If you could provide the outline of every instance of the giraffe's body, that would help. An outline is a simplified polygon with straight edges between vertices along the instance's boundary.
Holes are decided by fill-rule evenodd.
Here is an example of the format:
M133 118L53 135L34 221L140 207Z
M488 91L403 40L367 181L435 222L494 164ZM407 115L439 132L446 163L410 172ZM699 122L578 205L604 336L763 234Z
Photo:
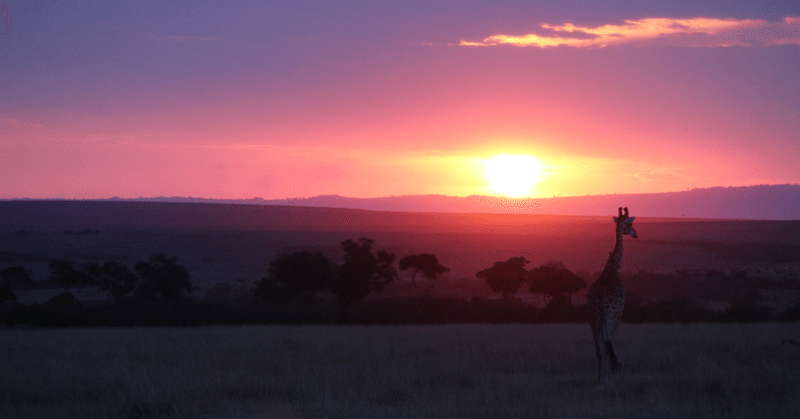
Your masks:
M620 207L618 217L613 218L616 225L616 238L614 250L610 253L609 258L599 278L590 288L587 295L587 302L598 361L598 374L601 389L611 385L611 376L618 368L618 362L613 349L614 333L620 323L625 301L625 290L619 279L619 270L623 252L622 235L626 234L636 238L636 233L632 226L635 217L629 217L627 207L624 216Z

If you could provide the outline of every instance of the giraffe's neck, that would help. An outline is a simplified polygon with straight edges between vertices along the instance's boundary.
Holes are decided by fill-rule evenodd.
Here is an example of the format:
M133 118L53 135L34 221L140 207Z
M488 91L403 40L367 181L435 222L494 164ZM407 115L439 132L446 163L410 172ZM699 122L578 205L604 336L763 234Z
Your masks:
M612 252L610 253L609 258L603 272L601 279L607 279L618 278L618 274L620 267L623 254L623 242L621 229L617 228L616 231L616 237L615 246Z

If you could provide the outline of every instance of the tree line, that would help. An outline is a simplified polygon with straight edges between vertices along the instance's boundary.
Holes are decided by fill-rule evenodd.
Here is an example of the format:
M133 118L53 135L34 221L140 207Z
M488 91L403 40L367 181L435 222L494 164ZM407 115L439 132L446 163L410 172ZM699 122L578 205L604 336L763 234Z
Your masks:
M343 260L338 263L319 252L302 251L278 255L268 266L266 276L254 282L253 297L260 304L288 303L305 304L312 302L321 291L328 291L336 297L340 308L339 321L348 321L353 308L372 293L379 293L389 284L399 278L397 267L402 271L408 271L414 291L414 312L421 316L421 302L433 285L449 268L440 264L436 256L429 253L413 254L403 257L395 264L396 256L385 250L375 248L374 240L364 237L357 240L348 239L342 242ZM188 270L178 263L177 257L157 253L150 256L148 260L136 262L132 269L126 264L116 261L77 263L70 259L57 259L50 262L48 280L62 288L62 292L43 305L53 309L78 309L83 306L76 296L84 289L93 288L105 293L117 305L145 305L160 302L173 302L185 299L195 291ZM477 275L506 300L525 282L531 292L542 294L544 301L563 294L570 295L587 284L556 261L527 272L523 267L528 261L523 258L513 258L481 271ZM18 299L12 288L22 289L34 287L34 283L23 267L13 267L0 272L0 305L14 304Z
M372 247L375 241L362 237L356 242L349 240L342 243L345 254L343 264L336 266L334 262L319 252L314 253L303 251L278 256L269 266L269 275L256 283L256 295L265 300L275 300L301 297L305 299L327 288L337 297L342 306L349 307L362 300L372 291L381 291L383 287L399 277L393 266L394 255L381 249L373 255ZM542 295L545 305L556 296L570 296L586 286L585 281L567 269L561 261L550 261L534 269L526 270L524 266L531 262L523 257L513 257L506 261L497 262L491 267L478 272L475 276L484 280L491 289L506 299L517 293L523 284L527 284L529 293ZM411 282L418 298L421 285L417 285L416 278L419 273L428 281L427 289L431 288L432 282L450 270L441 264L435 255L425 253L417 255L413 254L399 260L400 270L411 270Z
M265 276L245 287L249 302L246 307L231 307L212 297L232 290L236 285L228 284L210 289L206 297L193 296L194 287L187 269L178 263L177 257L157 253L131 267L116 261L77 263L66 258L51 261L48 279L64 290L45 304L19 305L13 289L33 288L33 282L23 267L11 267L0 272L0 314L7 323L54 324L47 317L57 318L56 325L101 324L149 325L153 324L264 323L297 323L362 322L372 323L441 322L499 322L584 321L583 309L572 305L571 296L587 286L585 281L560 262L551 260L541 266L530 269L525 268L531 262L523 257L513 257L475 273L502 299L496 300L474 297L469 302L451 298L431 298L427 291L449 270L431 253L411 254L396 261L395 254L376 248L373 240L363 237L342 241L343 258L338 263L319 252L301 251L279 255L268 264ZM800 308L791 308L780 314L759 308L754 299L733 299L729 313L715 313L689 302L647 301L632 292L623 319L627 321L722 321L729 318L739 321L757 320L761 321L800 317ZM370 294L379 293L400 276L397 269L408 272L414 296L403 299L382 299L375 303L363 302ZM638 293L637 284L668 284L673 287L689 280L690 273L684 272L662 278L657 274L642 272L637 274L623 273L621 278ZM732 272L726 275L710 271L700 284L710 291L712 284L722 289L725 283L738 284L737 289L764 284L763 278L755 282L742 272ZM84 288L94 288L106 294L113 304L85 309L76 296ZM541 296L544 308L538 309L513 297L521 290ZM318 297L323 290L329 292L338 302L334 311ZM783 282L775 284L795 289L799 284ZM109 318L101 321L91 316Z
M148 260L137 262L132 270L125 264L115 261L106 261L102 265L94 262L87 262L76 266L75 262L69 259L54 259L49 265L49 281L60 286L64 291L52 299L48 303L64 306L82 306L75 296L84 288L94 287L105 292L116 303L131 301L146 303L155 301L159 299L174 300L189 294L194 290L188 270L177 262L177 257L159 253L150 256ZM17 301L17 297L10 288L13 283L18 288L34 288L35 284L25 270L20 267L11 267L0 272L0 304Z

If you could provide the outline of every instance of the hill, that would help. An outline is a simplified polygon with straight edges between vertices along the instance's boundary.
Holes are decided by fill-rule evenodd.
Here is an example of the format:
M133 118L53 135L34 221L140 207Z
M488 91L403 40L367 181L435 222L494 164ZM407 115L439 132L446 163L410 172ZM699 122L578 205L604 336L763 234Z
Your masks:
M215 203L80 201L23 201L0 201L0 224L13 229L32 227L51 227L59 229L79 229L87 227L126 227L174 229L230 230L291 231L363 231L488 232L519 232L520 228L548 228L560 224L595 223L610 217L560 216L521 214L462 214L378 211L340 208Z
M373 198L351 198L334 195L276 200L266 200L259 198L235 200L222 200L198 198L139 198L131 201L154 202L219 203L360 209L378 211L448 213L553 214L587 216L609 216L618 205L627 206L640 216L686 218L776 220L800 220L800 185L762 185L742 187L729 187L701 188L678 192L642 194L621 194L542 198L511 198L487 196L456 197L440 195L416 195Z

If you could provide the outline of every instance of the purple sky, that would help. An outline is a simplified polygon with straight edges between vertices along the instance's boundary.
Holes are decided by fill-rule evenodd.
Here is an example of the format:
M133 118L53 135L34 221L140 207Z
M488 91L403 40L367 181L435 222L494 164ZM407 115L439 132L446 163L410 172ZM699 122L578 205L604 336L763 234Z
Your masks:
M8 1L4 2L0 52L0 198L93 198L153 196L190 196L214 198L283 198L333 194L356 197L420 194L468 195L506 193L486 176L487 161L496 155L533 156L540 166L526 197L678 191L696 187L800 183L800 2L523 1L374 1L212 2L189 0L144 2Z

